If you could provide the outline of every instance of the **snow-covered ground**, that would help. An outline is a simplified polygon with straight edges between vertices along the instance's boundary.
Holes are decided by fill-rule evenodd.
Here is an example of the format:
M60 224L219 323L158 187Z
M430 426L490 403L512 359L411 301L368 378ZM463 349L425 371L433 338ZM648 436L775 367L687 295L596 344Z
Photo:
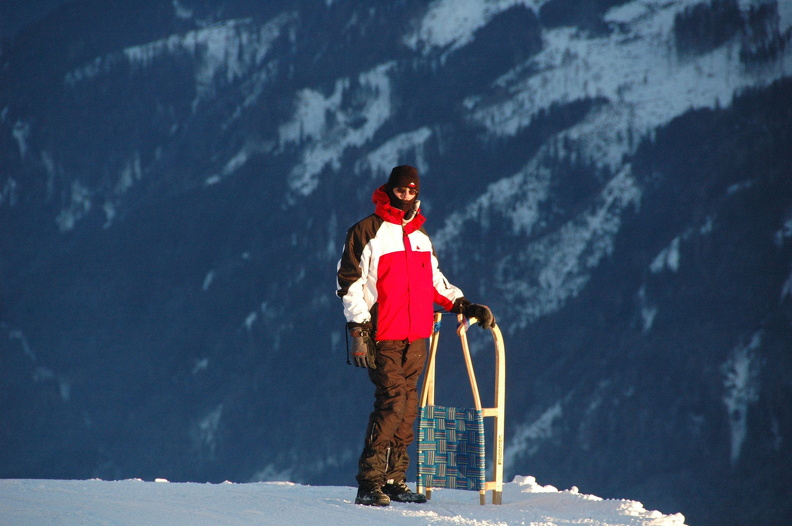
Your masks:
M685 526L683 514L665 515L657 511L647 511L640 502L625 500L605 500L578 492L576 488L564 491L537 484L533 477L516 477L513 482L504 485L503 504L480 506L477 492L436 489L428 503L423 505L395 503L385 509L354 505L355 487L306 486L285 482L234 484L164 483L135 480L114 481L0 480L0 524L17 526L76 525L132 525L153 524L174 526L229 525L276 525L280 526L329 525L359 526L379 525L560 526L584 524L590 526Z

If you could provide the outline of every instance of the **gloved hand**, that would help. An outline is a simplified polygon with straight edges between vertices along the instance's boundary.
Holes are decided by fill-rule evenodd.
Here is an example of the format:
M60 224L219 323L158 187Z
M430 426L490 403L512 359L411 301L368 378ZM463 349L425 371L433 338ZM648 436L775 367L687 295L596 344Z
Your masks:
M371 336L372 326L370 322L359 323L349 322L348 325L352 339L351 355L355 366L360 367L376 369L376 346Z
M467 318L477 318L479 326L483 328L493 328L496 324L496 320L489 307L479 304L474 304L465 298L457 298L450 312L461 314Z
M477 318L478 322L478 325L485 329L492 328L496 325L496 320L490 309L486 305L476 304L470 304L465 309L464 315L468 318Z

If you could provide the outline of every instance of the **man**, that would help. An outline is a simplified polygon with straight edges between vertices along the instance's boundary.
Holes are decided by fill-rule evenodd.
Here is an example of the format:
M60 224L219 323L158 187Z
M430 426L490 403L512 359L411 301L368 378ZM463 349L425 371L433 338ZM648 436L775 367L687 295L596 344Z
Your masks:
M344 312L353 342L352 353L356 366L367 368L369 377L375 387L374 409L369 418L363 451L359 460L357 504L387 506L391 501L421 503L426 501L425 496L411 491L406 484L406 472L410 460L406 449L414 439L413 425L418 412L417 386L426 358L426 338L432 334L434 303L449 311L478 318L481 327L494 327L495 321L488 307L470 303L458 288L449 283L439 269L431 241L423 227L426 218L420 213L420 181L416 167L403 165L393 168L387 183L376 189L372 197L375 207L374 213L351 227L347 232L344 250L338 265L337 295L343 300Z

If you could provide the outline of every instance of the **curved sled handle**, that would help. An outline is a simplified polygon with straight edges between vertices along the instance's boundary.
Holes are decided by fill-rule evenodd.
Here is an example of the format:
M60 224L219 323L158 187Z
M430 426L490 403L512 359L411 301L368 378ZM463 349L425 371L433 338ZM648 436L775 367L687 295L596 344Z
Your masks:
M475 409L482 410L481 399L474 370L466 334L471 322L474 318L466 319L462 314L458 314L458 319L459 325L457 331L460 338L465 362L469 376L474 402Z
M420 403L420 407L425 407L428 405L434 405L435 383L435 359L439 342L440 330L442 323L442 313L436 312L434 316L434 320L433 333L430 338L430 345L427 369L424 378L424 382L421 395Z
M462 317L462 321L460 321L460 323L465 325L465 330L469 329L469 327L476 325L479 323L479 319L477 317L473 317L467 318ZM485 328L489 330L494 330L494 325L492 328L488 327Z

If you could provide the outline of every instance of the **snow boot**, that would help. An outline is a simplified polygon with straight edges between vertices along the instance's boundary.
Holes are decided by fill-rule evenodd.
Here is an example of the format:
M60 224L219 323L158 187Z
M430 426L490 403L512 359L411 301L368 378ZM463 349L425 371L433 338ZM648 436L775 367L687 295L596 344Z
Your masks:
M382 490L392 501L406 503L426 503L427 499L424 494L412 492L404 481L398 482L398 483L390 481L382 487Z
M388 506L392 500L382 490L380 485L372 483L363 483L359 486L355 502L355 504L374 506Z

